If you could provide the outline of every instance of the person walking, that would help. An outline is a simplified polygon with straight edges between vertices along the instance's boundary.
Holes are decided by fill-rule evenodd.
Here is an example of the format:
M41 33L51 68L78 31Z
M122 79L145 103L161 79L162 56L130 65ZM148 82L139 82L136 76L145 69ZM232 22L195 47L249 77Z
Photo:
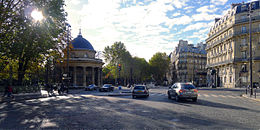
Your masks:
M13 90L11 86L12 85L8 85L8 97L10 97L14 98L13 94Z

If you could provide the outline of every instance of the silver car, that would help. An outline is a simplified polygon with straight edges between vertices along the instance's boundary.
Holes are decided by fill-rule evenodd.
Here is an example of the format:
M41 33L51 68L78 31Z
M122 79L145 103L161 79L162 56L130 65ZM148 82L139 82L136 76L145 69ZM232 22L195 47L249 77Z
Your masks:
M169 88L167 94L168 94L168 98L171 99L173 96L177 102L178 101L181 99L191 99L195 102L197 101L198 95L198 91L195 86L191 83L176 83L170 87Z
M132 90L132 98L141 97L148 97L149 95L149 91L147 87L148 86L142 85L136 85Z

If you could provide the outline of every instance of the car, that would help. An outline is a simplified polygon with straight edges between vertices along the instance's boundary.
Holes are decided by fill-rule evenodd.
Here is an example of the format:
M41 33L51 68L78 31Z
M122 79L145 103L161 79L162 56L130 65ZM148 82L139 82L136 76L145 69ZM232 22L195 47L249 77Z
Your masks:
M198 96L198 91L195 86L191 83L175 83L174 85L170 86L167 92L169 100L170 98L171 100L173 96L177 102L181 100L179 99L191 99L195 102L197 102Z
M97 90L97 86L95 84L91 84L91 85L85 87L85 91L90 91Z
M133 89L132 90L132 98L141 97L149 97L149 90L146 85L135 85Z
M115 90L114 89L114 87L110 84L105 84L98 90L101 92L107 92Z

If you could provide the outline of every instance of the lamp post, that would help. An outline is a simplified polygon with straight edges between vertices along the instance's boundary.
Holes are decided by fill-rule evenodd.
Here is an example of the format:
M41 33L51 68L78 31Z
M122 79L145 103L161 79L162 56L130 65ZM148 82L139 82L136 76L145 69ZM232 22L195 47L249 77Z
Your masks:
M251 31L252 27L252 22L251 17L252 9L251 11L252 7L252 3L250 3L249 6L249 15L248 13L249 17L249 43L250 41L249 45L250 43L249 48L249 52L250 56L249 60L250 68L250 87L251 91L250 92L250 96L254 95L253 94L253 90L252 75L252 33L251 35L252 31L251 33L252 29Z
M66 22L66 27L67 31L66 29L67 33L67 65L66 63L67 70L67 85L69 88L69 76L70 78L69 73L69 45L70 39L69 34L70 36L69 32L70 34L70 28L71 26L67 23Z

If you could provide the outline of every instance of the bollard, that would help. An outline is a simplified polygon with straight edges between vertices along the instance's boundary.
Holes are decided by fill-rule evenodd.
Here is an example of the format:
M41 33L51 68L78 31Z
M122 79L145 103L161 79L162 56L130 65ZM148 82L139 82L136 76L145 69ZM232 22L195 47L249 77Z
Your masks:
M255 89L255 98L256 100L256 95L257 87Z

